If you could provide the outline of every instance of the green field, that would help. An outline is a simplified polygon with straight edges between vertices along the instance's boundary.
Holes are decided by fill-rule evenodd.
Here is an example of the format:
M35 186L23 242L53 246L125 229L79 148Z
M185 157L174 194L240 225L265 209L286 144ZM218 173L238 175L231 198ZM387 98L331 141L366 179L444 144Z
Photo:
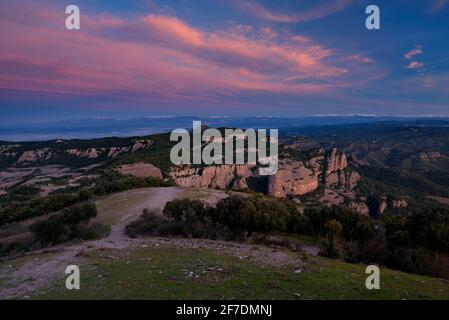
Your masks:
M345 263L320 257L307 257L300 255L304 263L300 273L295 273L295 267L291 266L276 267L263 265L205 249L189 249L148 247L123 250L95 250L84 256L81 266L81 289L77 291L65 290L63 277L32 298L43 299L449 299L449 281L430 278L385 269L381 269L381 290L369 290L365 289L365 266Z

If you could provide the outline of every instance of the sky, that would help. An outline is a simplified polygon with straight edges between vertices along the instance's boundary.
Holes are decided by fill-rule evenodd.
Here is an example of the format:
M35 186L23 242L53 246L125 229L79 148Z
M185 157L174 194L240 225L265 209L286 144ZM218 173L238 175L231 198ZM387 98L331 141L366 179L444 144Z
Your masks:
M103 117L126 118L154 115L183 115L236 116L266 115L290 117L331 114L410 115L449 115L449 0L282 0L139 0L133 1L103 0L27 0L0 0L0 123ZM81 30L67 30L65 8L71 4L78 5L81 13ZM365 7L375 3L380 9L381 30L367 30Z

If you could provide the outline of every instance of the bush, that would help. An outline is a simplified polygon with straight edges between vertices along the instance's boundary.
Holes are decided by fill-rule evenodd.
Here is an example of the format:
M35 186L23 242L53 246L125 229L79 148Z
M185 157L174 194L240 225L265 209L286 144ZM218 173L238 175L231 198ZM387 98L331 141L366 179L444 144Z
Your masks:
M185 236L195 238L210 238L215 239L217 235L219 227L213 219L214 213L213 214L214 209L205 205L204 203L198 200L183 199L179 199L168 202L164 208L163 213L167 218L172 220L182 226L182 232Z
M213 211L213 217L217 222L226 226L235 233L249 237L254 233L267 233L275 231L282 232L287 230L287 226L291 223L292 213L281 201L261 196L255 196L246 198L238 196L231 196L218 202L216 207Z
M0 257L4 257L14 255L22 252L26 252L32 249L32 248L31 244L19 242L10 242L12 243L8 243L4 244L0 243Z
M62 212L55 214L46 220L40 221L31 226L31 231L37 240L44 244L55 244L78 238L82 238L86 228L81 225L86 224L91 218L96 217L97 213L95 204L91 203L83 203L64 209Z
M103 195L118 192L124 191L137 188L156 187L165 187L172 186L173 182L163 180L159 178L151 177L136 177L129 175L123 175L118 172L114 171L110 171L100 177L96 182L96 186L93 191L94 194L99 195Z
M135 221L126 226L125 232L129 237L134 238L139 235L154 236L183 235L184 224L180 222L172 221L169 220L157 212L144 209L142 215Z
M0 213L0 226L9 223L20 221L57 211L71 206L77 203L85 202L87 200L91 197L89 190L82 189L79 193L71 194L52 194L45 198L39 198L26 201L14 201L1 208Z

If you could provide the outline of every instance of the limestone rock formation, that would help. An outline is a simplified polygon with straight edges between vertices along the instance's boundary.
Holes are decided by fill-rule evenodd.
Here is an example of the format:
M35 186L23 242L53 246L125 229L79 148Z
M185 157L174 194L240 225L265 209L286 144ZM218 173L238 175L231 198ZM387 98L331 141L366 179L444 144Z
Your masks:
M384 214L385 210L390 209L396 209L405 208L408 206L408 202L404 199L390 199L386 196L385 196L378 200L377 211L375 207L374 212L376 215L380 215Z
M387 208L388 207L388 203L385 201L381 201L379 204L377 211L377 215L383 215L383 214Z
M395 209L398 208L406 208L408 206L408 202L406 200L402 199L391 200L391 207Z
M153 143L152 140L139 140L135 141L131 149L131 152L134 153L140 150L145 149L146 149Z
M328 175L334 172L336 172L340 170L344 170L348 165L346 155L342 152L338 151L335 147L331 152L329 156L327 157L326 162L327 166L326 175Z
M289 195L295 196L298 195L303 195L318 189L319 183L318 174L312 170L304 166L303 162L288 160L281 160L279 163L279 167L277 173L269 177L268 184L268 194L276 197L283 198Z
M15 148L19 148L21 146L19 145L0 145L0 158L7 158L14 157L18 154L17 153L15 150Z
M34 150L26 151L21 155L17 161L18 165L19 164L27 162L35 162L41 160L47 160L51 158L52 158L53 154L50 149L51 148L41 148L43 149L38 149Z
M153 165L148 163L138 162L138 163L122 165L116 169L121 173L138 177L153 177L162 179L163 177L162 173L160 169Z
M76 149L70 149L66 150L66 152L69 156L73 156L83 158L95 159L99 157L99 150L98 150L95 148L89 148L84 150Z
M334 172L329 174L326 178L326 185L328 186L337 185L347 190L351 190L354 189L361 178L359 174L357 172L353 171L340 171L338 172Z
M326 160L326 174L324 178L326 186L336 186L348 190L352 190L356 187L358 183L361 178L357 172L348 169L348 164L347 159L345 153L341 152L334 148L328 156Z
M248 185L245 178L241 177L236 177L238 178L235 178L232 185L232 189L235 190L243 190L248 189Z
M432 151L430 152L421 152L420 155L419 154L421 160L425 161L429 161L437 159L441 157L442 156L440 152Z
M198 168L194 168L190 166L178 167L172 167L170 174L171 178L180 186L189 187L210 188L225 189L232 187L235 179L247 178L254 175L252 169L256 166L245 164L243 165L229 165L211 166Z
M365 203L361 202L351 202L349 205L349 207L353 209L359 213L365 215L369 215L369 208Z

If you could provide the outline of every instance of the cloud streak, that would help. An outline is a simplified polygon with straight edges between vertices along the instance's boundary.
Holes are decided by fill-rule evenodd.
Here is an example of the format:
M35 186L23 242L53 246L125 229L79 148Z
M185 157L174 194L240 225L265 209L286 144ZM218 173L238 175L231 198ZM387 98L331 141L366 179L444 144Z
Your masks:
M421 44L420 46L419 44L418 46L411 50L405 53L404 56L405 59L409 60L418 55L421 55L423 53Z
M416 61L411 61L407 66L406 68L409 69L420 69L424 67L424 64L420 62Z

